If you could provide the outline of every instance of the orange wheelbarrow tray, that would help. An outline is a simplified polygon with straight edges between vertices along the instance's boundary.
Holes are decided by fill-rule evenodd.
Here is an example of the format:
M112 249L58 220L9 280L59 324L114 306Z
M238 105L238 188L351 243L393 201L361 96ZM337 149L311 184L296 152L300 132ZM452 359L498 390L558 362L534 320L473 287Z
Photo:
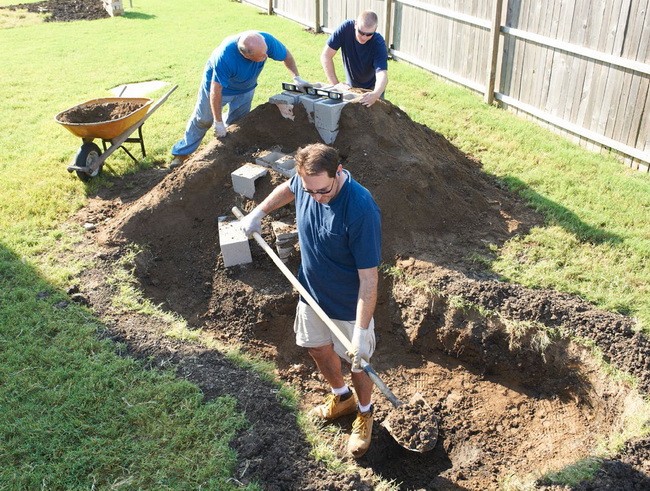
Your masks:
M74 135L81 138L83 142L72 162L67 168L68 172L76 172L78 177L83 181L87 181L101 173L105 160L120 147L137 163L136 159L123 144L127 142L140 144L142 156L146 156L142 131L142 126L146 120L154 111L160 107L178 86L174 86L162 97L154 103L153 99L147 98L125 97L113 97L93 99L77 105L60 112L55 117L55 121L64 127ZM73 123L61 121L62 116L69 111L86 107L99 105L108 102L134 102L143 104L140 108L120 118L108 121L103 121L84 123ZM103 151L92 141L101 138ZM139 137L129 138L137 129Z

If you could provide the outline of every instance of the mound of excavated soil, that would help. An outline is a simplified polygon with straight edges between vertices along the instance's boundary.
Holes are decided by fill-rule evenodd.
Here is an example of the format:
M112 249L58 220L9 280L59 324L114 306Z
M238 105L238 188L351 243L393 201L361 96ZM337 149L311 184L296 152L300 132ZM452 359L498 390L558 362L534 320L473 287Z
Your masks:
M48 0L42 2L19 4L4 7L12 10L23 9L35 13L47 14L44 21L51 22L62 22L80 20L91 20L110 17L101 0Z
M472 258L541 222L540 218L440 135L412 121L405 113L385 100L367 108L351 102L342 112L336 145L352 175L372 192L381 208L384 232L382 273L376 318L378 345L372 364L397 397L406 401L417 390L438 415L438 442L432 451L419 454L400 447L379 424L375 424L372 447L359 463L368 475L376 473L409 489L496 489L509 475L537 478L547 471L560 469L590 455L596 444L622 424L624 413L639 404L640 396L625 383L606 378L587 348L570 340L574 334L591 339L613 364L638 377L641 392L647 392L650 357L647 338L635 333L630 318L599 311L578 298L501 283L477 266ZM136 260L136 272L146 295L227 343L240 343L248 350L276 362L280 377L302 392L305 407L317 402L327 389L310 358L294 344L292 325L297 295L263 251L252 242L253 264L225 269L219 255L217 217L229 214L233 204L249 211L285 178L273 172L257 180L255 202L238 196L232 191L230 173L276 145L285 153L321 139L301 107L294 108L295 121L282 118L275 105L263 104L242 119L223 141L212 141L197 155L129 206L117 199L88 211L100 223L98 240L112 251L102 256L108 264L124 245L135 243L143 249ZM314 464L305 453L305 441L272 404L248 386L244 376L237 381L239 406L252 413L253 429L237 441L242 483L255 478L268 489L284 489L291 481L306 489L341 489L362 487L358 474L349 481L314 471ZM624 489L649 485L643 464L649 441L629 442L624 453L604 465L598 483ZM236 376L213 354L191 355L191 377L211 396L234 391L224 377ZM143 352L150 358L152 346L159 342L158 357L171 350L169 341L143 341L150 326L129 316L116 328L134 352ZM392 406L376 390L375 415L378 423L386 418ZM100 301L101 275L97 273L87 287L94 303ZM293 219L292 205L273 214L273 219ZM322 434L338 452L346 442ZM287 265L295 271L299 262L297 251ZM351 419L334 423L348 433ZM607 482L607 469L615 469L617 477ZM268 217L263 234L272 242Z

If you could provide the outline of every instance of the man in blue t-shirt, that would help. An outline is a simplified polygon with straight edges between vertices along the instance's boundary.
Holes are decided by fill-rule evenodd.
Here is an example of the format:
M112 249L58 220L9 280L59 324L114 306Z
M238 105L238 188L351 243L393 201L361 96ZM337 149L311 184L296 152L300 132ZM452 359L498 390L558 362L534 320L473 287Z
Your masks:
M331 391L324 403L314 408L313 415L329 421L348 414L357 413L348 443L348 452L357 459L369 448L372 433L373 413L371 400L373 383L361 366L361 359L369 360L375 348L374 320L373 316L377 298L378 268L381 258L381 219L380 210L368 190L355 181L339 162L338 151L319 142L298 150L295 156L297 173L288 181L276 187L266 199L240 221L242 228L248 237L254 232L261 233L261 221L268 213L295 200L296 218L301 254L301 263L298 279L321 308L351 342L352 350L348 353L344 346L312 308L301 298L298 304L294 326L297 345L307 348L323 376L330 385ZM351 364L351 375L357 397L343 379L341 358Z
M187 125L184 137L173 146L171 152L174 157L170 165L171 169L181 165L198 147L208 129L213 125L215 137L221 138L227 135L226 127L239 119L249 112L258 78L268 58L278 61L282 61L293 77L294 82L301 87L308 84L299 75L294 58L284 45L273 36L265 32L248 31L226 38L213 52L206 64L194 111ZM229 105L227 116L222 117L222 108Z
M334 31L327 41L321 56L321 62L327 78L330 83L344 89L352 87L358 88L371 89L371 91L364 94L360 102L366 106L371 106L378 98L382 97L388 82L387 69L387 50L384 39L376 30L378 25L377 15L371 11L363 11L356 20L346 20ZM335 71L333 59L339 49L341 50L346 79L345 85L340 83Z

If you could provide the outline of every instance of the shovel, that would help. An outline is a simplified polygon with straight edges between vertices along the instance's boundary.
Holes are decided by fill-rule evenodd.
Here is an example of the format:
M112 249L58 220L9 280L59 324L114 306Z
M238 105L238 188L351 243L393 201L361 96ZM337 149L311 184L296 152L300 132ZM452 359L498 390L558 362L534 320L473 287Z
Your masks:
M394 407L385 420L383 425L395 440L406 449L417 452L425 452L431 450L436 444L438 433L438 427L437 418L432 409L426 402L419 393L415 394L407 404L398 399L378 375L370 364L362 359L361 367L383 394L391 403ZM259 233L254 232L253 236L257 242L271 258L276 265L343 345L347 351L352 351L351 342L328 316L262 237ZM242 219L244 215L237 207L233 207L232 212L238 219Z

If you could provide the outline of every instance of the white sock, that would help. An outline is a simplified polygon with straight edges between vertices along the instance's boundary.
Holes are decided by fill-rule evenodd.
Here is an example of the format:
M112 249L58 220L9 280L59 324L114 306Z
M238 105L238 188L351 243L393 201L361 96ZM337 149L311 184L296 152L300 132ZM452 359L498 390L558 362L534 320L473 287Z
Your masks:
M370 409L372 405L372 403L367 404L369 405L364 405L358 404L358 406L359 412L364 413L368 412Z
M333 388L332 386L332 393L333 393L338 396L340 396L348 393L349 389L350 390L347 384L346 383L343 387L337 388Z

